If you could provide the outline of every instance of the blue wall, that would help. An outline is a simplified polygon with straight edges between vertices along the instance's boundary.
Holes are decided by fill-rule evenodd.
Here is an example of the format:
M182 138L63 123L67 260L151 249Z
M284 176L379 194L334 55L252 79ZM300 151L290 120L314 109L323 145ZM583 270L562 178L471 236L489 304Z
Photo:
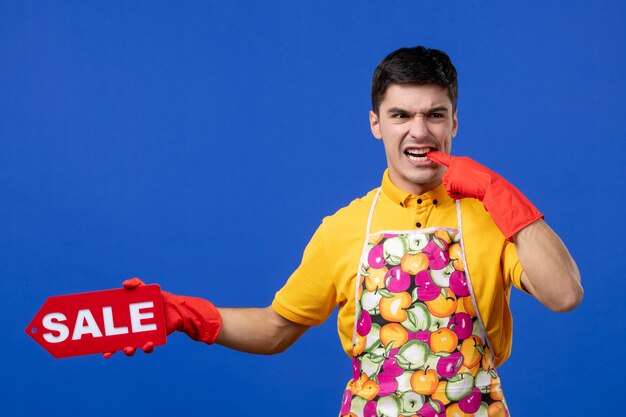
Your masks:
M107 361L95 356L55 360L23 332L47 296L119 287L122 280L135 275L175 293L202 296L221 306L265 306L298 264L303 249L322 217L378 185L385 163L382 146L368 131L370 74L385 54L399 47L423 44L448 51L460 73L459 130L452 152L471 156L512 180L542 211L578 261L586 292L583 304L572 313L561 315L550 312L533 299L515 290L512 301L516 327L512 357L501 369L505 393L514 416L619 414L618 394L624 387L624 226L624 147L626 36L626 6L620 1L529 1L506 5L496 2L413 2L210 2L0 1L0 276L3 368L0 377L0 415L99 416L200 415L335 416L352 367L339 346L334 317L310 331L285 354L271 357L255 356L198 344L177 333L152 355L137 354L132 360L119 355Z

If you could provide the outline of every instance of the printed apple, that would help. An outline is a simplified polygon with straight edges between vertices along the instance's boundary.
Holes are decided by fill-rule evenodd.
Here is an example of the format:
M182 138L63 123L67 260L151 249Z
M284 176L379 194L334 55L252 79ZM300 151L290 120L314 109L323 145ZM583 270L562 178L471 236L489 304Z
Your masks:
M424 406L425 401L425 397L422 395L411 391L407 391L402 394L401 398L402 406L402 411L406 413L415 413Z
M342 416L348 415L350 413L352 398L352 394L350 390L346 389L343 396L342 401L341 411L340 412Z
M447 328L440 328L437 330L432 332L430 336L430 347L433 352L436 353L444 352L451 353L457 349L458 343L458 336L451 329Z
M497 401L492 403L488 406L488 417L509 417L509 413L506 407L503 402Z
M446 328L449 322L450 318L448 317L442 317L442 318L435 316L431 316L431 323L429 329L432 333L442 328Z
M434 393L437 387L439 381L439 377L437 373L434 369L420 369L415 372L411 378L411 386L413 390L417 393L425 395L430 395Z
M358 416L363 415L364 410L367 406L368 402L372 402L361 397L357 396L354 392L352 388L349 388L354 396L352 396L350 412ZM375 413L374 416L375 417Z
M496 373L495 370L491 370L493 371L489 372L495 374L495 378L493 374L492 376L492 380L491 381L489 393L490 397L494 400L499 401L503 400L503 395L502 386L501 386L499 377Z
M431 317L427 307L421 302L416 303L406 311L407 315L407 319L401 323L408 330L413 333L421 331L426 330L430 327Z
M469 368L471 368L479 364L482 357L482 352L484 352L482 341L478 336L472 335L461 343L460 351L464 358L463 365Z
M374 349L380 345L380 329L381 329L380 325L376 323L372 323L372 326L370 331L366 337L365 350L370 352Z
M479 369L477 374L475 378L475 386L484 394L488 394L490 390L491 380L491 376L487 370Z
M377 376L378 382L380 389L378 395L382 397L393 394L395 393L398 387L398 384L393 374L382 371Z
M379 391L379 386L375 381L371 380L367 380L367 381L363 383L362 387L357 394L361 397L367 400L371 400L375 398Z
M370 353L367 353L361 357L361 373L365 373L369 378L371 378L378 373L382 365L383 359L382 357L377 356Z
M470 288L469 290L467 279L464 273L459 271L455 271L451 274L449 284L450 282L450 289L459 297L464 297L470 295Z
M362 354L365 349L366 341L366 337L356 335L355 339L352 346L352 352L354 356L358 356L358 355Z
M377 269L371 268L367 271L367 275L365 275L365 288L370 292L377 292L377 290L385 288L385 277L389 270L385 267L382 267Z
M441 290L440 287L434 284L431 278L428 270L423 270L415 275L415 284L417 288L417 298L422 301L428 301L436 299L439 295Z
M479 389L474 386L469 394L458 401L459 407L463 412L470 414L475 413L480 407L482 395ZM464 373L460 375L465 375Z
M440 357L437 363L437 373L442 377L446 378L450 378L454 376L458 371L461 367L463 363L463 358L460 352L456 351L447 356Z
M365 250L368 255L370 254L373 247L377 245L376 244L369 242L371 243L368 243ZM366 259L363 261L361 266L363 270L367 270L370 266L369 261L370 260Z
M380 332L380 341L385 348L386 349L390 349L394 347L400 347L405 344L408 340L408 333L406 329L397 323L387 323L381 327Z
M417 416L422 417L446 417L445 408L444 404L438 400L432 399L427 402L424 405L417 413Z
M359 319L357 323L356 329L358 334L362 336L366 336L371 329L372 325L372 320L370 314L365 310L361 310Z
M351 381L348 387L353 395L355 395L367 400L371 400L375 398L379 391L379 387L376 381L370 380L366 374L362 373L359 379L355 381Z
M385 287L390 291L396 293L404 292L408 289L411 283L411 278L410 274L402 270L400 266L395 266L390 269L385 276Z
M400 376L405 371L399 367L395 358L395 355L398 353L399 349L393 349L390 353L388 358L384 359L382 368L384 372L391 374L395 377Z
M486 340L486 335L484 327L482 325L479 320L474 320L473 325L473 329L472 333L477 336L482 340Z
M488 412L488 407L487 403L483 402L481 402L479 409L474 413L474 417L489 417Z
M376 402L374 401L368 401L363 408L363 417L377 417L376 408ZM359 415L361 414L356 414Z
M415 370L423 366L428 358L430 349L426 344L417 340L411 340L406 343L400 348L399 352L395 357L398 364L403 370Z
M423 270L428 269L428 258L426 254L421 252L416 254L407 253L402 257L400 266L402 270L412 275L414 275Z
M382 397L378 399L376 411L378 416L392 417L398 416L401 411L402 405L400 398L399 398L394 395Z
M430 278L437 286L442 288L446 288L450 286L450 278L453 273L458 271L455 270L454 265L451 263L441 269L437 270L430 270Z
M359 377L361 374L360 365L361 367L360 362L356 357L352 357L352 364L353 376L352 381L356 381Z
M382 243L371 248L368 254L367 262L371 268L381 268L385 266L384 249Z
M450 319L447 327L454 331L458 337L459 340L463 340L467 338L472 335L473 327L473 322L471 317L466 313L459 313L453 315Z
M449 249L450 259L456 261L461 261L462 263L462 249L460 244L459 243L455 243L451 245L450 244Z
M413 373L412 371L407 371L405 372L404 372L400 375L396 377L396 379L398 383L398 391L400 392L404 392L409 391L413 388L411 388L410 380Z
M384 235L380 233L373 233L375 234L370 234L368 242L368 245L374 246L380 242L384 237Z
M469 395L472 391L474 387L474 378L470 374L466 373L462 373L448 379L445 391L447 397L452 401L458 401L463 398Z
M395 237L385 240L383 244L383 255L386 262L391 265L399 265L401 261L402 256L407 252L408 246L408 242L406 237L402 236L395 236Z
M418 233L412 233L407 236L408 248L408 253L416 253L423 250L428 243L430 237L426 234Z
M442 288L440 294L435 300L427 301L425 303L430 313L435 316L442 318L448 317L455 312L457 305L457 299L453 292L448 288Z
M450 233L446 230L438 230L434 233L435 235L435 237L443 241L447 244L449 244L451 241L451 237Z
M360 303L363 310L367 311L371 314L377 314L378 306L382 297L381 293L377 293L366 291L364 291L361 296Z
M392 293L390 298L384 297L381 299L379 304L380 314L385 320L392 322L402 322L408 319L407 310L412 303L410 294L404 292Z
M449 253L441 247L439 245L440 240L436 241L433 239L424 247L423 252L427 254L429 262L429 266L431 270L438 270L444 268L450 261Z

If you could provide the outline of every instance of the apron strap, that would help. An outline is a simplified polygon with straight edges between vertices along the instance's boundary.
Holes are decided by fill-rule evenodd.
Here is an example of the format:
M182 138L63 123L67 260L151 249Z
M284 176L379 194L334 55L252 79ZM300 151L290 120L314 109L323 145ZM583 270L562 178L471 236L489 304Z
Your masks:
M364 243L361 251L361 255L357 267L357 272L355 282L355 288L354 297L356 306L355 307L355 316L353 333L352 344L354 346L356 339L356 329L360 312L358 298L361 276L361 266L365 260L364 258L369 240L370 233L372 220L377 201L380 195L381 191L381 187L379 187L373 199L369 213L366 228Z
M460 238L459 242L461 246L461 256L467 281L469 292L470 290L471 300L473 305L479 322L484 332L484 339L495 359L495 353L490 340L487 334L486 327L479 310L469 270L467 263L466 257L465 244L463 236L461 208L461 200L456 200L458 229Z

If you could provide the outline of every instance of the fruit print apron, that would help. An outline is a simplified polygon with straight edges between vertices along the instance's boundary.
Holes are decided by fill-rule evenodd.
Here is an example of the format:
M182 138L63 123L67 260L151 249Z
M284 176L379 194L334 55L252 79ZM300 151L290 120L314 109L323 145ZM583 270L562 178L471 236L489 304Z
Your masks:
M427 417L474 416L479 417L510 416L503 396L491 348L477 308L464 255L460 203L456 202L458 229L436 227L416 230L370 232L370 227L375 207L380 193L380 188L373 199L368 219L365 241L356 281L356 316L353 340L353 378L348 384L343 398L340 416L359 417Z

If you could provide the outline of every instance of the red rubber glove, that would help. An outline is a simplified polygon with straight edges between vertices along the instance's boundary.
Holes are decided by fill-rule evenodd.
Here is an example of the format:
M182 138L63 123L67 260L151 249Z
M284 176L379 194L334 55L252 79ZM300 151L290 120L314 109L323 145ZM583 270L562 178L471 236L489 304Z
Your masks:
M485 208L489 213L494 222L508 240L512 242L512 237L520 230L539 219L544 217L520 191L498 174L473 160L467 157L454 157L438 151L431 151L426 156L431 160L448 168L442 177L442 181L447 192L454 200L469 197L482 201Z
M191 339L209 344L214 343L222 327L222 321L220 313L214 305L206 300L199 298L175 295L165 291L161 291L162 296L165 319L166 334L169 335L175 331L181 331L187 334ZM146 285L138 278L133 278L123 282L123 287L128 290L134 289L142 285ZM141 348L147 353L151 353L154 348L154 344L151 341ZM136 350L135 348L127 347L122 350L128 356L133 356ZM110 352L102 354L106 358L111 357L115 352Z

